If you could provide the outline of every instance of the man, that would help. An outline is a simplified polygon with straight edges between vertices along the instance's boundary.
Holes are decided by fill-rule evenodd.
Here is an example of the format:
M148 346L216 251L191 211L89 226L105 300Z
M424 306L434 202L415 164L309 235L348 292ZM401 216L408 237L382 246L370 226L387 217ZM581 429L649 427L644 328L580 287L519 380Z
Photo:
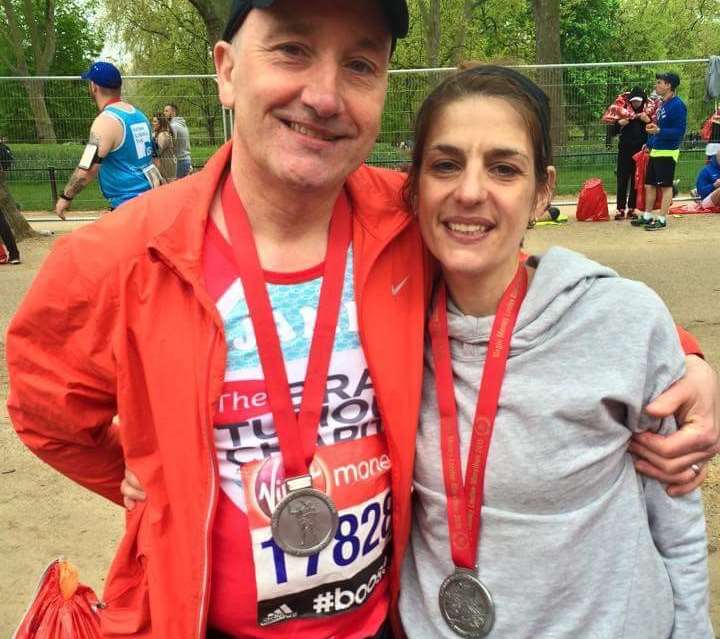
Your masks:
M178 116L178 109L175 104L169 103L164 106L163 113L168 120L175 140L175 150L177 161L177 169L176 176L178 179L186 176L191 173L192 168L190 148L189 131L184 118Z
M214 49L221 103L236 113L233 137L198 174L131 203L132 216L109 217L62 240L13 320L7 345L12 394L8 406L17 432L38 455L76 481L120 503L123 477L126 498L146 496L127 488L135 475L148 496L129 510L127 531L109 575L100 616L104 632L142 637L380 637L409 531L414 440L420 399L427 279L420 238L399 197L404 175L361 165L379 133L391 47L407 30L407 9L404 0L359 3L343 0L234 2L225 37ZM682 442L637 442L636 452L659 462L665 480L696 485L705 476L701 464L715 452L717 434L711 417L685 429ZM658 409L671 413L686 385L680 384ZM692 374L709 375L711 390L715 381L707 365L691 366ZM692 417L714 411L691 405ZM388 568L390 542L396 555ZM110 426L117 411L120 427Z
M160 184L161 178L152 161L152 131L147 117L135 107L121 99L122 78L118 69L112 63L99 61L94 63L81 77L89 82L89 92L100 112L92 124L87 144L77 166L56 203L55 212L63 221L74 197L79 193L97 176L104 196L110 202L111 211L131 199Z
M679 149L685 133L687 122L687 110L685 104L675 93L680 83L680 77L672 72L656 74L655 91L664 101L658 112L657 123L651 122L646 125L645 130L651 136L648 141L650 152L650 158L645 178L645 211L640 218L631 222L635 226L642 226L649 231L663 230L667 228L667 218L673 195L673 182L679 155ZM659 216L653 217L652 210L658 188L662 189L661 211Z

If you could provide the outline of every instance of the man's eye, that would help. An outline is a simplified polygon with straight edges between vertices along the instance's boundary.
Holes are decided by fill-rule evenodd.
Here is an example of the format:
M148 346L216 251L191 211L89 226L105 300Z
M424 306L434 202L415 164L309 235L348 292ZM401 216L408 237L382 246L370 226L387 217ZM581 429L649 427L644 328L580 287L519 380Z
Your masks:
M357 60L353 60L349 62L348 67L354 72L360 74L371 74L375 72L375 68L372 64L365 60L359 59Z
M305 54L304 48L300 45L295 43L285 43L277 46L277 50L289 56L294 57L299 57Z

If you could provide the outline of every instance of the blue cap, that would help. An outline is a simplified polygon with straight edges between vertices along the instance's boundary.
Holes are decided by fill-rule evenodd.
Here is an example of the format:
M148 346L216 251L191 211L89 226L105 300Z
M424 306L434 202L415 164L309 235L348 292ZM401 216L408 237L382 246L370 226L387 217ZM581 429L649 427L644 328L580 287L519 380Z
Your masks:
M92 64L88 71L81 75L82 79L91 81L100 86L106 88L115 89L120 88L122 84L122 80L120 72L114 65L108 62L99 61Z

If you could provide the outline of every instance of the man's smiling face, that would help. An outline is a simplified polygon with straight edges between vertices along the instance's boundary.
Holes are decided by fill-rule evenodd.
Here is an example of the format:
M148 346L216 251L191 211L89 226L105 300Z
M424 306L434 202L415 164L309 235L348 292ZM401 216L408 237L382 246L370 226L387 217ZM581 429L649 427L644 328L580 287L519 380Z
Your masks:
M387 71L391 42L390 30L379 4L341 0L308 0L300 4L286 0L280 0L267 10L251 10L232 44L232 69L224 90L221 82L223 104L234 107L235 121L234 141L240 166L293 190L337 188L369 154L378 135L387 84Z

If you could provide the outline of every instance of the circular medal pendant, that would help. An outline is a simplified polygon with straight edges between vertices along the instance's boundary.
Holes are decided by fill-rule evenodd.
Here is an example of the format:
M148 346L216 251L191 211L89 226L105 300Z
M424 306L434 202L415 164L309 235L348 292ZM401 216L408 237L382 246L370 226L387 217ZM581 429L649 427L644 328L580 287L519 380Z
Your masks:
M332 500L323 492L308 485L298 488L291 487L296 480L291 479L286 483L289 492L277 506L272 514L271 525L273 538L280 548L292 556L308 556L318 553L330 543L336 532L338 525L338 512Z
M452 631L459 636L472 639L486 637L493 627L495 615L494 604L490 592L477 577L474 572L464 568L457 568L455 572L446 578L441 585L439 593L439 605L443 618Z

